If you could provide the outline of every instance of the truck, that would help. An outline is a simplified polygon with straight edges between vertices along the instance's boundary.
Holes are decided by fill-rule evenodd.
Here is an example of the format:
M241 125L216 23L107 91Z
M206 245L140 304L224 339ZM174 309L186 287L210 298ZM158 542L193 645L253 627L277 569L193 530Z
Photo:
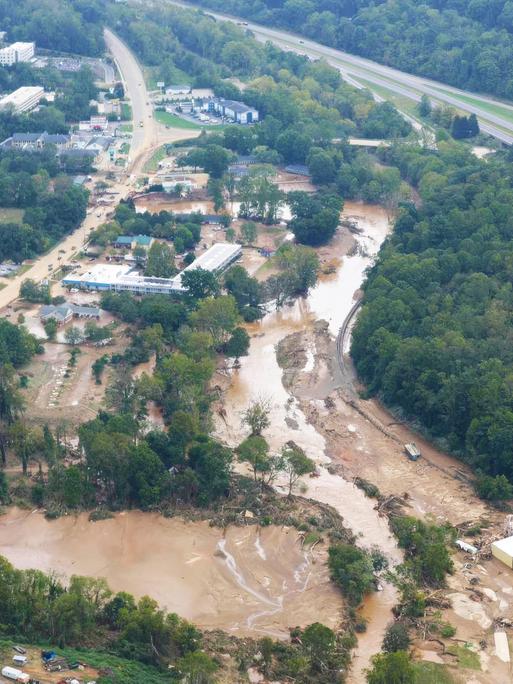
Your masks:
M421 457L421 453L416 444L414 442L408 443L404 445L404 449L406 454L411 461L416 461Z
M16 668L9 666L4 666L1 671L2 676L12 681L20 682L28 684L30 677L29 675Z

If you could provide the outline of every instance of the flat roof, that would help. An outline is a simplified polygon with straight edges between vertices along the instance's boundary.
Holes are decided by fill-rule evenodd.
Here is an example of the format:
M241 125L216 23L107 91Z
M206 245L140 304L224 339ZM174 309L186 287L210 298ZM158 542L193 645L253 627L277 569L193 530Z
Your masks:
M185 268L184 271L188 271L200 268L210 271L213 271L222 266L226 260L234 257L241 252L241 246L236 244L222 243L215 243L214 245L201 255L195 259L195 261Z
M492 547L494 547L502 551L508 555L513 558L513 535L496 541L492 543Z
M0 105L12 104L16 106L22 105L26 103L27 99L44 93L43 87L39 86L25 86L19 88L10 94L4 97L0 101Z
M121 277L126 275L130 272L132 267L125 264L98 264L82 274L77 275L69 274L65 279L64 277L63 282L69 281L74 282L88 282L110 284L117 282Z

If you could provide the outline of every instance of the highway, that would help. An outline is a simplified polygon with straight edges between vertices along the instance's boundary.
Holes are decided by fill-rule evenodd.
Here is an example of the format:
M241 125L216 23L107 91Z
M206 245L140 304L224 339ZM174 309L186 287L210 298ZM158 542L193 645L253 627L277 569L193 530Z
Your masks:
M136 173L141 169L146 157L152 152L157 143L157 132L148 98L141 67L130 51L118 37L106 29L105 34L106 42L113 55L123 79L126 95L131 100L134 128L131 148L129 172L124 180L113 185L112 189L118 192L117 199L125 198L129 192ZM29 278L39 282L46 278L59 267L71 262L87 241L89 232L105 222L107 213L112 211L112 207L96 207L90 210L82 224L71 234L67 236L47 253L38 257L34 264L20 276L9 278L6 286L0 290L0 308L4 308L18 298L21 282ZM89 189L98 178L93 175L93 180L88 183ZM138 126L141 120L144 127Z
M475 113L478 117L481 129L485 132L508 144L513 144L513 105L496 101L489 97L465 91L425 78L406 73L342 51L334 49L285 31L267 27L235 17L215 12L199 6L174 0L165 0L171 4L178 6L199 9L219 20L244 23L244 28L251 31L257 40L264 42L269 41L281 48L305 55L312 59L324 59L333 66L339 69L344 77L361 78L417 102L423 93L439 102L443 102L468 113ZM505 111L506 116L486 110L487 106L500 107ZM461 100L459 97L472 98L479 101L481 106ZM511 118L506 117L511 113Z

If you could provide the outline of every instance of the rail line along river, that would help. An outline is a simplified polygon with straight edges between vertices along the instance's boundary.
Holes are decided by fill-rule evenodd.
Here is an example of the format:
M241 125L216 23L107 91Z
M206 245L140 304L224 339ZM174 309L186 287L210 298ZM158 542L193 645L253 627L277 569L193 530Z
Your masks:
M216 435L231 446L236 446L247 434L241 423L241 412L253 399L262 398L269 399L273 407L270 416L271 424L264 434L273 450L278 451L288 439L297 442L318 465L319 477L306 480L306 496L331 505L341 514L347 527L355 533L361 546L366 547L378 546L392 563L400 562L401 556L386 520L374 508L374 502L351 482L328 471L330 459L326 454L325 439L307 419L298 402L285 388L282 381L283 372L278 363L276 349L278 343L290 334L312 328L317 320L327 320L330 334L335 337L355 302L355 296L364 281L365 271L372 263L390 230L390 220L384 208L347 201L343 216L358 226L355 235L357 247L352 256L345 255L335 273L322 278L306 299L297 300L293 305L268 314L260 321L249 326L251 341L249 355L241 359L241 367L232 373L231 382L223 401L223 415L216 420ZM369 620L369 629L359 640L352 676L354 682L365 682L363 671L368 665L371 656L379 651L385 627L391 617L391 609L395 600L395 593L391 586L385 586L384 590L369 598L364 608L365 617ZM315 360L310 349L306 363L313 367ZM322 398L310 400L322 406Z
M85 514L47 522L41 513L11 510L0 519L0 553L20 568L33 567L67 576L78 574L105 577L114 590L126 590L138 596L148 594L164 606L205 628L220 628L240 634L287 636L289 627L320 621L335 627L341 615L342 599L328 577L325 551L316 549L314 558L302 550L296 530L274 527L263 529L230 527L225 533L202 522L190 523L134 511L116 515L111 519L91 524ZM374 508L374 501L340 475L330 472L325 438L307 418L300 402L283 385L283 372L276 357L277 344L292 333L314 330L316 321L325 320L334 339L352 306L369 267L391 227L385 209L349 201L343 215L357 226L354 237L358 247L348 255L335 253L345 240L335 239L330 256L341 257L334 273L323 277L306 299L297 300L292 306L267 314L260 322L250 325L251 341L249 355L241 360L240 368L232 372L229 386L223 397L223 418L216 416L215 434L232 447L238 445L247 434L241 423L241 412L254 397L266 397L272 401L271 424L265 435L273 450L279 450L287 440L294 440L318 463L319 477L306 480L306 496L335 507L357 538L357 543L364 547L378 546L393 564L401 560L400 553L384 519ZM396 597L388 585L368 599L363 609L370 628L360 636L352 676L354 682L364 682L363 671L373 654L377 652ZM316 370L320 362L315 349L307 349L304 372ZM334 387L332 378L325 393L308 400L321 408L324 398ZM354 241L344 227L346 243Z

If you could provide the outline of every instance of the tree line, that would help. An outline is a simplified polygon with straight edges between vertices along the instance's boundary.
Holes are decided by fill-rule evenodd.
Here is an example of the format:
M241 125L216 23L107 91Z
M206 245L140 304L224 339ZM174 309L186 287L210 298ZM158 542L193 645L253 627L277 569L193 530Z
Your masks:
M358 371L367 384L370 393L378 393L386 403L399 409L410 419L417 420L432 438L485 474L513 479L513 402L509 386L513 360L511 353L512 313L511 281L512 169L507 153L498 154L487 162L480 161L469 152L452 143L440 143L438 152L416 148L397 147L383 152L384 160L400 169L402 176L418 190L422 204L403 204L395 224L394 233L384 246L364 286L365 296L363 308L354 329L352 352Z
M509 0L484 0L480 2L465 2L461 0L428 0L420 4L412 0L381 0L377 3L366 0L344 0L340 3L329 0L268 0L255 4L248 4L238 0L199 0L197 4L235 15L247 17L264 24L286 28L314 39L326 45L350 52L405 71L436 79L454 86L491 93L500 96L513 97L513 80L509 66L513 57L513 3Z

